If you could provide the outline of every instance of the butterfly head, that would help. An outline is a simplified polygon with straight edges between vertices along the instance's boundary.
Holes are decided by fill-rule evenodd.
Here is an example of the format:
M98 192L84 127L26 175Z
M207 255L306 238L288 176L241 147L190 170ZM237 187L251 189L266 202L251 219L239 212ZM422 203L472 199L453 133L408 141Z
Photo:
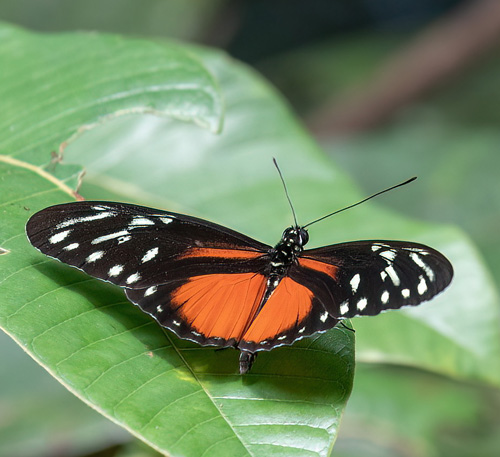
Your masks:
M294 246L298 250L302 250L303 246L305 246L309 240L309 236L307 230L301 227L295 226L286 228L282 235L281 243L287 246Z

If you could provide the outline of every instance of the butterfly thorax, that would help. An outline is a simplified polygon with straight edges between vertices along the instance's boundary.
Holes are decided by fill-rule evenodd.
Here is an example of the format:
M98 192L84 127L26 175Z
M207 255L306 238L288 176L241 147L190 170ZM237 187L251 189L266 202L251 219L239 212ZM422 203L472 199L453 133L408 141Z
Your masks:
M303 250L303 248L308 241L309 237L307 231L300 227L292 227L294 226L288 228L284 231L281 239L271 251L271 275L284 276L286 272Z

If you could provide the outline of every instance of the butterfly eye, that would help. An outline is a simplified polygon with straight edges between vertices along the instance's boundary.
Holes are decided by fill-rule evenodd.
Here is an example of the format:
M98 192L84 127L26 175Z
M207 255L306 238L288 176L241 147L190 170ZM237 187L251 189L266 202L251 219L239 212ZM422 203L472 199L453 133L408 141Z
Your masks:
M282 235L282 239L287 239L291 236L290 235L293 230L293 228L291 227L289 227L284 230Z
M300 228L299 231L299 241L301 246L303 246L307 244L309 240L309 235L306 229Z

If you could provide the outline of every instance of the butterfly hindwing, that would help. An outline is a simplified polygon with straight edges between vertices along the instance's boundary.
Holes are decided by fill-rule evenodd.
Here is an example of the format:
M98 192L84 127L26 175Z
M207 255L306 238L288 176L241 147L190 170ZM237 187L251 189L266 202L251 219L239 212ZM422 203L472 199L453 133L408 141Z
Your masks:
M194 341L204 345L212 345L224 347L237 345L256 314L266 289L266 278L261 273L248 272L244 273L220 274L207 274L170 282L165 284L144 289L126 289L127 297L144 311L156 319L160 325L171 330L180 337Z
M232 346L251 352L262 350L269 350L275 347L288 344L317 332L332 328L338 322L328 314L320 302L308 288L287 277L283 278L267 299L263 302L268 286L265 274L258 273L215 274L203 275L142 289L125 289L127 297L144 311L156 319L160 325L171 330L180 337L205 345Z
M284 277L279 283L270 296L243 336L237 348L250 352L255 352L261 350L267 350L284 345L289 345L298 340L316 333L325 331L335 326L338 320L330 315L312 290L289 277Z
M260 258L269 247L235 231L197 218L130 204L86 201L53 206L34 214L28 222L26 229L30 242L43 253L82 270L93 276L127 288L142 288L209 272L217 273L247 271L252 271L252 261L260 262Z
M332 317L343 318L366 315L375 315L385 310L416 305L431 298L448 286L453 276L453 270L449 261L437 251L427 246L415 243L392 241L358 241L345 243L304 251L299 259L299 266L291 268L290 275L311 289L321 301Z

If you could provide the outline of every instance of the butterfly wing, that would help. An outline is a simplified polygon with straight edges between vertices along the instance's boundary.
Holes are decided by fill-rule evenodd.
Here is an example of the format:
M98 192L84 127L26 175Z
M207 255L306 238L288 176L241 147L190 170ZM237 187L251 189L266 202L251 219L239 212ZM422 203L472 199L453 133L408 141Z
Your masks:
M267 282L262 272L207 274L173 281L144 289L125 289L127 297L144 311L157 320L160 325L169 329L180 337L205 345L213 345L222 347L237 346L247 328L253 320L265 293Z
M286 275L279 283L264 303L261 309L244 333L238 346L241 350L251 353L263 350L270 350L281 345L290 345L297 340L318 332L325 331L335 326L338 320L330 315L312 289Z
M290 277L310 289L321 302L324 308L332 318L340 319L366 315L375 315L386 310L417 305L432 298L448 286L453 276L453 269L449 261L439 252L427 246L415 243L395 241L358 241L345 243L304 251L299 259L298 265L293 266L290 271Z
M170 329L180 337L194 341L204 345L233 346L251 353L263 350L270 350L277 346L288 345L299 339L320 331L332 328L338 320L331 317L311 290L288 277L283 277L275 288L266 274L266 263L260 270L253 272L225 274L207 274L143 289L126 289L127 297L144 311L152 316L163 326Z
M270 247L230 229L193 217L129 204L86 201L53 206L34 214L27 223L26 230L30 242L43 253L82 270L91 275L123 287L128 298L165 327L173 331L179 336L206 345L228 346L236 345L254 317L265 293L267 283L264 272L269 263L268 254Z
M82 270L93 276L127 288L144 288L207 273L248 272L260 267L262 255L268 251L269 247L251 238L222 226L197 218L135 205L119 203L85 201L52 206L33 215L27 223L26 230L30 242L43 253Z

